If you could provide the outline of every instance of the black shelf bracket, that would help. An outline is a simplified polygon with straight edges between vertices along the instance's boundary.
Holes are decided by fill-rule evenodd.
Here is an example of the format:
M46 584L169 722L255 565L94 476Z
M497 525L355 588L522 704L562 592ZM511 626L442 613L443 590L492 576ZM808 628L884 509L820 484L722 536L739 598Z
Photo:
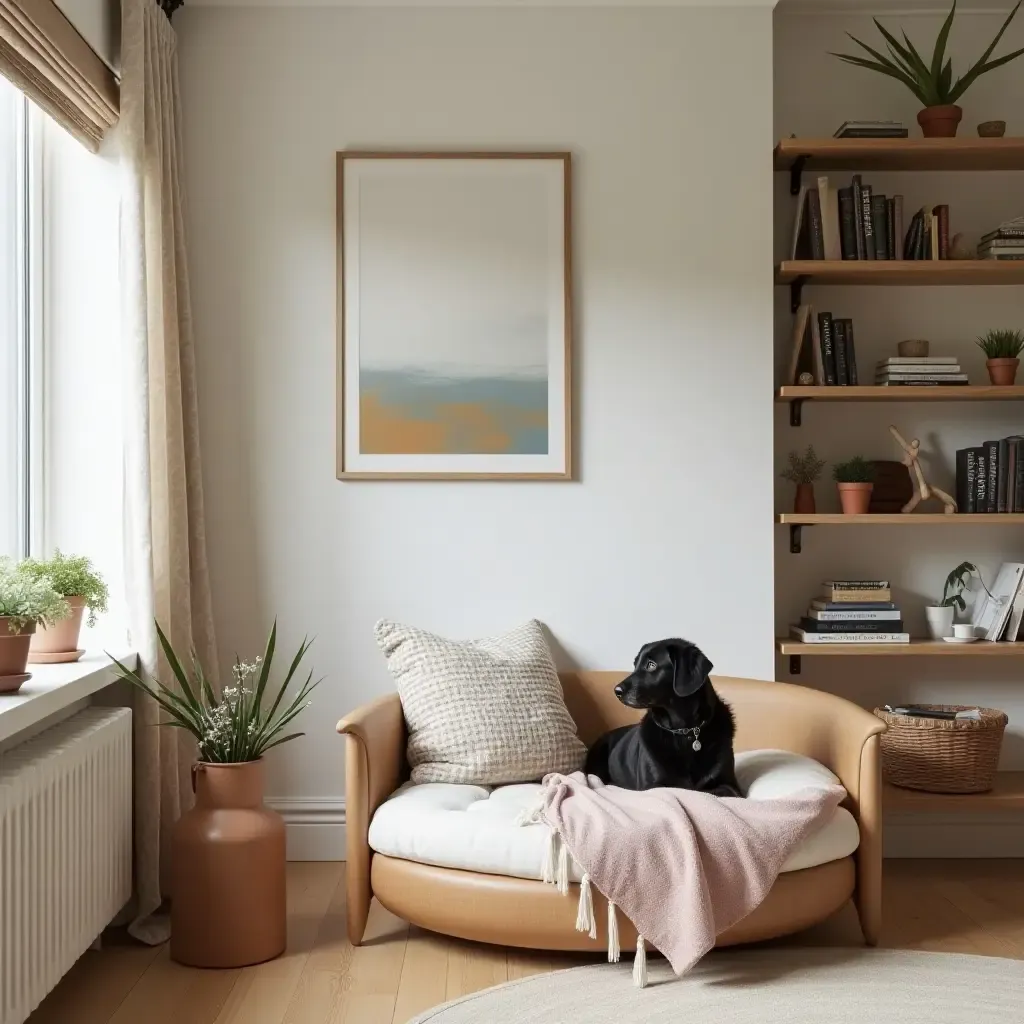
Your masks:
M791 166L790 171L790 191L791 195L795 196L799 195L803 172L808 159L808 155L798 155Z
M794 315L798 311L802 301L802 291L807 279L806 275L798 275L790 284L791 311Z
M790 524L790 553L799 555L802 551L802 530L803 528L801 524Z
M802 415L803 399L794 399L790 404L790 423L791 427L800 427L802 424Z
M791 675L801 675L801 655L789 655L789 671Z

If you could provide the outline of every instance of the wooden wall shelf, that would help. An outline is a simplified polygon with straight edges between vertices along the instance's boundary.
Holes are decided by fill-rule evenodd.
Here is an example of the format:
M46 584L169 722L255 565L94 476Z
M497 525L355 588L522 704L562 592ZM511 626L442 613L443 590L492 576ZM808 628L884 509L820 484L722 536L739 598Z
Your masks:
M990 792L971 794L943 794L929 793L897 787L887 783L883 785L883 802L886 810L940 813L968 811L985 812L1024 810L1024 771L1006 771L996 773L994 787Z
M781 403L809 401L842 401L865 402L883 401L898 402L933 401L991 401L1024 399L1024 385L1000 386L991 385L886 387L880 386L811 386L787 385L779 388L775 400Z
M967 286L1024 284L1024 261L966 260L918 260L914 261L860 260L786 260L777 265L776 284L874 285L883 286Z
M774 149L774 167L776 171L792 170L799 160L803 170L896 171L1003 171L1024 170L1024 138L987 139L965 137L950 139L783 139Z
M776 643L777 653L790 656L885 656L893 657L924 656L959 657L1024 657L1024 642L993 642L982 640L969 644L952 644L939 640L911 638L910 644L806 644L795 639L779 638Z
M948 515L940 513L886 513L855 515L836 513L808 514L784 513L776 515L775 523L793 526L877 526L881 525L906 527L983 525L1002 526L1024 526L1024 513L981 514L975 513L959 513Z

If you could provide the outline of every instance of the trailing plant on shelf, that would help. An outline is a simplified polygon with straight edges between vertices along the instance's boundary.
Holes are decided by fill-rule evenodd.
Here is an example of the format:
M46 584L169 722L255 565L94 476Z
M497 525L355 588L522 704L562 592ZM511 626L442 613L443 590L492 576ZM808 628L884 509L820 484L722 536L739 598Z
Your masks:
M56 591L47 577L34 577L8 558L0 558L0 693L15 692L27 678L25 672L32 636L38 625L52 625L69 616L71 610L63 597Z
M875 474L875 465L861 456L856 456L844 462L836 464L833 468L833 477L837 484L843 514L864 514L868 512Z
M985 584L980 572L975 564L965 561L954 568L948 575L943 586L942 597L939 604L925 607L925 612L929 631L934 640L953 636L953 624L956 611L963 613L966 609L966 603L963 596L964 589L969 589L972 576L976 575L986 593L991 597L991 593Z
M888 52L887 56L848 33L851 39L872 58L839 53L832 54L846 63L871 70L895 79L907 87L924 106L917 118L925 137L954 137L963 113L957 102L978 78L1024 54L1024 47L994 60L990 58L1024 0L1019 0L1009 13L995 37L979 59L965 73L954 81L951 58L946 58L946 47L956 12L956 0L937 35L930 61L926 62L904 30L902 43L875 18L874 22L884 40Z
M975 341L987 357L986 365L992 385L1010 385L1014 383L1019 364L1019 357L1024 348L1024 331L1008 329L989 330Z
M97 615L107 611L109 598L108 587L87 556L65 555L57 548L52 558L46 560L26 559L21 563L21 570L37 578L46 577L57 592L66 599L78 598L82 607L88 611L87 624L91 627L96 624Z
M797 485L794 503L794 512L800 514L815 514L816 504L813 484L819 479L826 462L817 456L813 446L809 446L802 455L796 450L791 451L788 456L787 466L781 473L782 478Z

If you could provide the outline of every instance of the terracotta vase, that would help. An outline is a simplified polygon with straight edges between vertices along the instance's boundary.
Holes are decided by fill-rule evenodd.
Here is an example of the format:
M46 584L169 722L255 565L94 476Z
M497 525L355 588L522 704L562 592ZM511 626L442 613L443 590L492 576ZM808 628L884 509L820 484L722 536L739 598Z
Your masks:
M85 607L84 597L71 596L66 599L72 610L70 617L60 621L49 627L40 625L32 638L29 655L29 662L57 662L78 660L81 654L78 644Z
M813 483L801 483L796 485L796 490L794 504L794 512L798 514L814 514L816 510L815 496Z
M30 643L37 625L33 622L23 626L16 632L10 631L10 618L0 615L0 693L15 693L29 676L25 671Z
M193 781L197 804L175 824L172 840L171 891L171 958L178 963L202 968L234 968L264 962L283 954L286 945L285 826L279 814L263 807L263 761L232 764L194 764Z
M1013 385L1020 362L1019 358L998 358L986 360L986 365L990 378L990 382L994 385Z
M873 488L873 483L854 482L839 482L837 485L843 514L852 515L868 514L871 495Z
M917 119L925 138L951 138L956 136L958 127L963 115L962 109L956 105L943 105L923 108L918 114Z

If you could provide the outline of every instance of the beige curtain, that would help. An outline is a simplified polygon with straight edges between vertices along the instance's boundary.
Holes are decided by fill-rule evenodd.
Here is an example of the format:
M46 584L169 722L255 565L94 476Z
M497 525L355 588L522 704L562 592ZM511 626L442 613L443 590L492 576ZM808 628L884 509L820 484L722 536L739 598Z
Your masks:
M0 72L94 152L108 129L118 120L118 84L113 73L94 52L51 0L0 0Z
M195 360L183 222L181 119L175 32L154 0L122 0L121 118L116 137L123 171L121 266L124 340L126 577L132 642L145 670L168 682L171 678L158 651L154 617L184 660L193 647L203 665L213 672L217 666L207 567L198 431ZM166 938L166 927L147 918L160 904L166 884L170 827L191 802L190 769L195 749L190 737L180 729L152 727L158 720L157 707L146 698L135 707L136 883L138 906L133 933L147 942Z

